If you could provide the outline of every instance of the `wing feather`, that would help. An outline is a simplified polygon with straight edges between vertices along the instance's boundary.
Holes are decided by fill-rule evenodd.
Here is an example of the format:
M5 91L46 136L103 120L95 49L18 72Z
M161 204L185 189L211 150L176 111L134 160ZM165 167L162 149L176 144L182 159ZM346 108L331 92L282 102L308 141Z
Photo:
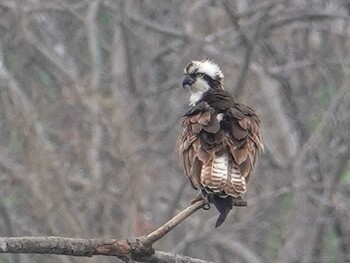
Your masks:
M206 110L208 111L203 112L198 120L198 124L202 125L202 127L207 125L211 119L211 116L212 114L210 110Z
M201 112L200 112L196 114L190 117L189 116L189 120L192 124L193 123L199 122L198 121L201 116Z
M191 182L195 187L222 197L232 196L235 197L246 191L246 186L256 161L258 153L263 149L259 126L260 122L258 117L252 109L241 104L233 103L231 107L225 110L213 108L207 102L201 102L194 107L183 116L182 127L182 131L178 139L178 150L183 161L186 175L190 178ZM221 122L224 115L225 125ZM222 114L219 119L218 114Z

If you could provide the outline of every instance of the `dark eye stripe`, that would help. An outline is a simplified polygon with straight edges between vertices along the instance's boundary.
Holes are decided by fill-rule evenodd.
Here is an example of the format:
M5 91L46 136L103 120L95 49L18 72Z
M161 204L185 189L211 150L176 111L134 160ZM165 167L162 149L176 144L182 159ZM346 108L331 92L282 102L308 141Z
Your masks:
M204 73L197 72L197 73L188 74L193 78L194 78L198 77L203 79L209 83L210 84L214 81L211 77Z
M203 75L201 77L208 82L212 82L213 80L211 77L205 74L201 74Z
M201 73L198 74L202 76L199 76L206 81L210 86L213 86L214 82L214 80L209 76L205 74Z
M204 73L199 73L201 72L197 73L196 72L196 76L206 79L208 78L211 79L211 77Z

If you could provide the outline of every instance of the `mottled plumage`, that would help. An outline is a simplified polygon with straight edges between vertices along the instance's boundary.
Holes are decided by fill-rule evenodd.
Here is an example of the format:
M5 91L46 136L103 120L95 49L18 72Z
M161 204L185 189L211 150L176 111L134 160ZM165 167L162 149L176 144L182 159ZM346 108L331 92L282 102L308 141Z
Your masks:
M219 67L209 60L191 62L185 69L186 76L183 85L191 91L190 105L193 107L183 116L181 132L177 142L177 146L183 165L186 174L189 178L193 187L201 190L216 207L220 214L216 224L217 227L224 221L227 215L232 208L234 198L241 199L241 194L246 192L248 183L259 153L263 148L259 127L260 121L255 112L250 108L238 102L237 99L223 89L223 75Z

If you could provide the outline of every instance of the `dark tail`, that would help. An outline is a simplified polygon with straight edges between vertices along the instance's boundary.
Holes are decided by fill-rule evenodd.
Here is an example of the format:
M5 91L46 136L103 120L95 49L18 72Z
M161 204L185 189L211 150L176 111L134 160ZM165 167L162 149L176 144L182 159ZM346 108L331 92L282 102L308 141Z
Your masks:
M224 222L226 218L233 206L233 199L231 196L225 197L227 198L222 198L216 195L212 196L212 201L215 206L216 207L220 214L216 222L216 223L215 227L217 228L218 227Z

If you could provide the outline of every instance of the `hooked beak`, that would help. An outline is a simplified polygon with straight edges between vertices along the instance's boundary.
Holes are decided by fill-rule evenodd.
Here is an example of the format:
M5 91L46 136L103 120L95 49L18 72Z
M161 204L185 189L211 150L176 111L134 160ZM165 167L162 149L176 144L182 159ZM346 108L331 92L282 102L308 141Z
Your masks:
M192 76L186 75L183 81L183 88L189 88L195 81L196 80L191 77Z

